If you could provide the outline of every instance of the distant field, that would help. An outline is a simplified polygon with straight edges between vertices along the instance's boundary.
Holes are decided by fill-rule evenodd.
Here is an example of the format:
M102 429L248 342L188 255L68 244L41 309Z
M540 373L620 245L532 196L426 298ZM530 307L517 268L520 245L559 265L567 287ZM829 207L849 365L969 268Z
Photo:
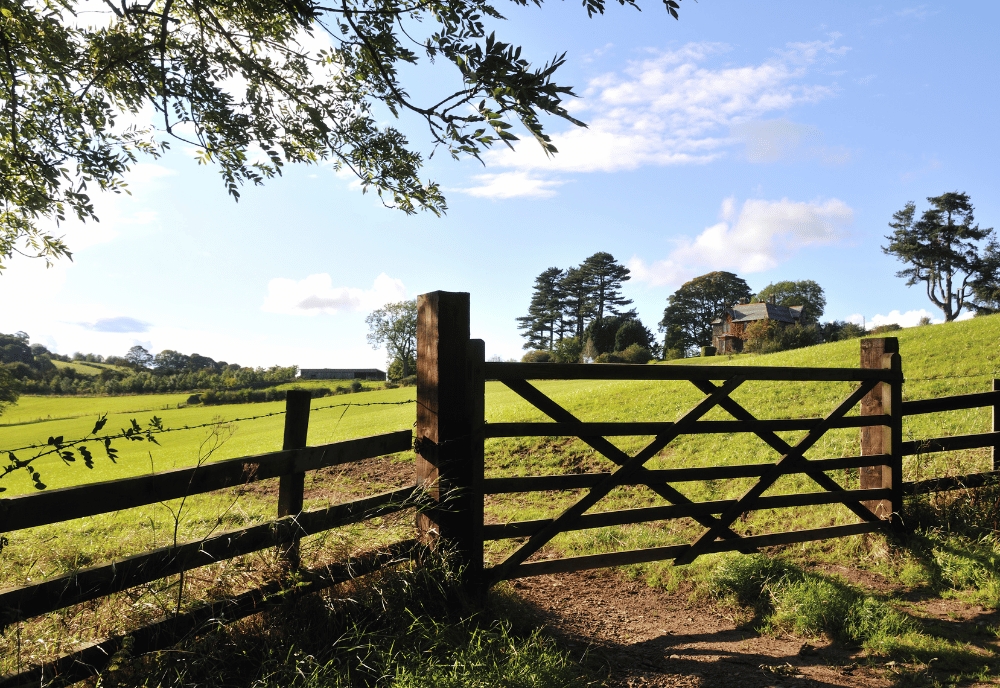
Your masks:
M43 442L50 436L79 437L91 430L98 413L110 413L106 430L125 428L132 417L143 426L155 414L171 429L282 412L284 402L180 408L189 394L120 397L26 397L0 417L0 451ZM908 329L897 332L906 379L903 398L912 399L989 390L993 376L1000 377L1000 315L949 324ZM702 396L687 382L575 381L538 381L537 386L583 420L673 420ZM316 444L410 428L415 420L415 406L341 406L416 399L414 387L314 399L309 443ZM206 428L165 433L159 437L162 446L118 442L121 458L117 466L101 459L92 472L80 466L63 467L57 459L38 462L46 483L54 487L95 480L104 480L195 463ZM759 417L783 418L822 416L850 391L848 383L750 383L739 389L733 396ZM589 459L594 453L576 439L520 438L487 442L487 471L494 474L537 473ZM650 463L649 468L770 461L772 451L755 438L746 436L703 435L680 438ZM859 358L858 339L764 356L719 357L669 362L675 364L857 367ZM214 458L248 455L280 449L283 415L237 422L236 434ZM986 431L989 423L989 409L914 417L907 420L903 434L915 438ZM500 383L487 382L486 421L547 420ZM829 433L815 450L832 457L858 454L858 431L843 430ZM908 460L907 479L932 474L958 459L953 453ZM31 489L29 482L18 475L4 479L8 495ZM619 447L632 452L647 442L647 437L614 438ZM336 386L337 381L302 381L282 388ZM960 455L971 465L984 450ZM709 418L728 418L726 413L716 409ZM27 451L17 454L22 459L32 455Z

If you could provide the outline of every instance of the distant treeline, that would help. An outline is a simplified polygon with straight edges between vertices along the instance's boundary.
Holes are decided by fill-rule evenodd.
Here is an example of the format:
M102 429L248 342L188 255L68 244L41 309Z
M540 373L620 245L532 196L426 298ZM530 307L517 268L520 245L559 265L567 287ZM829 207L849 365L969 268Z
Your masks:
M29 345L29 336L22 331L12 335L0 333L0 364L17 381L19 393L40 395L57 394L61 395L78 394L109 395L182 392L204 390L256 390L293 381L298 371L298 366L243 367L195 354L187 355L167 350L153 357L140 347L133 347L125 357L121 357L76 353L72 358L50 352L41 344ZM87 375L69 367L57 366L54 361L73 362L94 369L94 375Z

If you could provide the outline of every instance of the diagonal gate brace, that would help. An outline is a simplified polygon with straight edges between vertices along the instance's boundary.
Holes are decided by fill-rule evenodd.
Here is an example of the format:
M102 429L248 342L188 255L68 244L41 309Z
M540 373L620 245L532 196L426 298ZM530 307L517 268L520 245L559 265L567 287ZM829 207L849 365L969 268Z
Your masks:
M527 401L557 422L580 422L573 414L548 397L525 380L504 380L507 386ZM668 484L644 478L644 474L649 472L644 466L634 474L647 487L663 498L680 507L693 507L697 504ZM617 465L624 465L631 457L605 438L596 436L578 436L579 439ZM706 528L716 525L717 519L709 514L690 514L685 514ZM730 529L726 529L721 536L725 539L741 539L741 536ZM739 551L745 554L757 552L757 547L739 547ZM708 395L717 388L713 385L711 390L705 390Z
M709 528L674 561L678 565L690 563L703 552L705 547L721 535L723 529L727 528L781 476L804 461L803 454L838 420L859 402L879 381L869 380L861 383L859 387L845 400L775 463L774 467L762 476L757 483L752 487L721 515L716 525Z
M757 436L781 455L790 453L794 450L788 443L771 430L754 430ZM830 492L842 492L846 489L820 470L808 467L803 471L821 487ZM720 402L720 406L738 420L753 421L757 419L730 396ZM854 502L844 502L844 505L865 521L877 521L881 519L859 501ZM710 381L691 381L702 393L709 393L716 388Z
M742 377L736 377L727 381L681 417L668 432L658 435L651 443L593 488L577 502L568 508L532 536L502 564L494 568L491 576L492 582L509 578L511 572L531 555L562 531L588 509L642 468L643 464L678 436L689 431L695 422L718 404L720 399L728 395L746 380ZM710 532L723 532L732 521L724 525L720 522L710 528Z

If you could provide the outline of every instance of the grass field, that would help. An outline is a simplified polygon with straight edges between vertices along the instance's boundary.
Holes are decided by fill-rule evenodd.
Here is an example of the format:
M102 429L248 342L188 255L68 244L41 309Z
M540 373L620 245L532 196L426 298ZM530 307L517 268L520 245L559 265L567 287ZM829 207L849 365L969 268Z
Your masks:
M0 418L0 452L46 441L49 436L80 437L91 429L98 414L109 413L108 432L158 415L169 432L158 435L161 445L118 442L120 457L115 465L99 455L93 471L48 457L36 465L49 488L194 464L205 456L204 443L215 423L231 424L232 436L211 455L211 461L280 449L284 402L207 407L183 406L188 394L123 397L25 397ZM273 499L247 494L238 499L226 493L166 504L9 535L11 544L0 559L0 587L59 573L179 540L202 537L216 528L260 521L273 515ZM1000 377L1000 316L898 331L904 378L904 400L989 391L992 379ZM703 396L688 382L599 381L537 381L536 386L583 421L673 420ZM415 387L335 396L314 400L308 442L316 444L410 428L415 421ZM529 437L487 441L487 476L528 475L610 469L610 463L576 438ZM822 417L852 390L849 383L748 382L732 396L759 418ZM558 556L686 543L700 529L677 520L565 533L543 549L542 556ZM646 464L651 468L756 463L775 460L774 451L752 436L699 435L682 437ZM690 359L662 364L858 367L859 341L852 340L770 355ZM755 512L737 527L756 532L818 527L855 520L843 506L822 506L791 510ZM576 499L574 492L501 495L487 500L487 518L491 523L549 517ZM799 555L885 569L886 575L919 575L920 568L905 559L889 564L864 548L861 538L809 544L795 550ZM905 418L904 440L989 431L990 409ZM904 463L904 480L990 469L987 449L908 457ZM486 386L486 421L544 421L544 416L498 382ZM706 578L718 565L719 557L703 557L687 568L658 563L629 567L630 574L670 589L686 578ZM409 530L409 523L397 521L347 533L332 533L314 546L321 548L332 542L393 540ZM829 432L808 454L809 459L858 455L858 430ZM750 485L744 480L685 483L681 490L695 501L736 497ZM591 511L647 506L660 501L644 488L619 488ZM32 490L28 477L19 472L0 481L8 496ZM804 478L785 476L768 494L816 489ZM624 451L638 451L650 438L613 438ZM985 605L1000 603L1000 583L977 593ZM489 543L488 557L495 562L516 543ZM784 438L793 444L802 433L785 433ZM18 458L30 458L32 450L20 450ZM717 409L708 418L728 418ZM406 463L412 454L396 458ZM46 543L42 553L34 543Z

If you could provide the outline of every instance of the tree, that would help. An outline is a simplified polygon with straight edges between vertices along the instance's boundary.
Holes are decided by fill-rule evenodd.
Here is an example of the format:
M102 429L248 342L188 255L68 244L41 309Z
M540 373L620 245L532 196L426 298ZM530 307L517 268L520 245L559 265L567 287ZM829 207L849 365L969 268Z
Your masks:
M552 350L555 342L555 334L558 329L562 340L564 315L562 311L562 296L561 283L563 276L563 269L556 267L551 267L542 272L535 280L534 291L528 310L528 315L517 318L518 328L525 331L521 335L527 339L522 348L529 349L543 349Z
M612 315L621 315L617 307L631 304L633 300L624 298L621 294L622 283L630 279L630 270L618 263L610 253L600 252L589 257L581 264L580 268L592 289L592 295L591 299L594 305L596 319L600 321L604 318L605 308Z
M802 311L801 324L806 325L818 323L825 309L826 301L823 289L814 280L802 280L800 281L783 281L770 284L757 295L758 301L766 303L773 303L783 306L803 306Z
M141 153L158 157L173 139L197 148L200 163L218 163L226 191L238 200L241 184L261 184L291 162L319 163L327 160L358 175L364 190L374 189L387 205L411 213L423 208L439 214L447 208L438 184L419 178L423 157L396 127L378 125L385 116L375 106L384 106L393 116L412 115L425 126L428 144L455 157L476 157L495 143L517 140L509 122L516 119L549 155L556 152L540 121L548 114L582 126L560 103L572 90L553 81L554 73L565 63L565 53L536 68L521 57L521 49L497 39L486 25L504 18L487 0L346 0L335 5L315 0L233 0L152 0L148 3L105 0L103 17L88 4L85 23L77 13L82 0L39 0L35 2L4 2L0 14L0 79L4 98L0 119L0 260L19 252L51 260L71 255L67 245L35 224L41 218L60 221L67 211L82 219L97 219L89 189L124 191L126 173ZM435 72L420 81L426 101L413 97L400 78L422 62ZM141 128L127 122L147 108L156 112L156 127ZM604 13L604 0L584 0L589 14ZM667 12L677 19L678 0L664 0ZM448 65L457 70L458 81L440 71ZM443 84L458 82L452 93ZM636 7L638 0L618 0Z
M13 373L4 366L0 364L0 414L2 414L6 407L13 404L16 404L19 398L20 387L19 382Z
M891 236L886 236L890 243L882 248L883 252L911 266L896 273L897 277L907 277L907 287L924 281L928 298L943 311L946 323L955 320L971 298L987 296L988 289L1000 279L1000 248L992 236L993 228L980 229L974 222L974 209L967 193L949 192L940 196L926 198L932 206L915 222L915 204L909 201L902 210L895 213L889 226L895 230Z
M664 350L679 349L684 351L703 346L710 346L712 342L712 321L723 313L724 309L751 296L750 288L743 279L730 272L717 271L695 278L684 284L670 297L662 319L659 324L659 331L665 333Z
M585 342L583 334L589 320L595 316L596 311L592 296L592 282L589 275L580 267L574 267L567 270L561 282L563 313L572 333Z
M128 365L134 369L139 370L147 368L153 365L154 357L145 348L140 345L134 345L127 353L124 358Z
M415 359L416 353L417 321L417 306L416 299L388 304L368 315L366 321L369 327L367 342L376 349L384 345L387 351L389 362L399 358L402 362L402 377L408 377L410 373L410 361Z

